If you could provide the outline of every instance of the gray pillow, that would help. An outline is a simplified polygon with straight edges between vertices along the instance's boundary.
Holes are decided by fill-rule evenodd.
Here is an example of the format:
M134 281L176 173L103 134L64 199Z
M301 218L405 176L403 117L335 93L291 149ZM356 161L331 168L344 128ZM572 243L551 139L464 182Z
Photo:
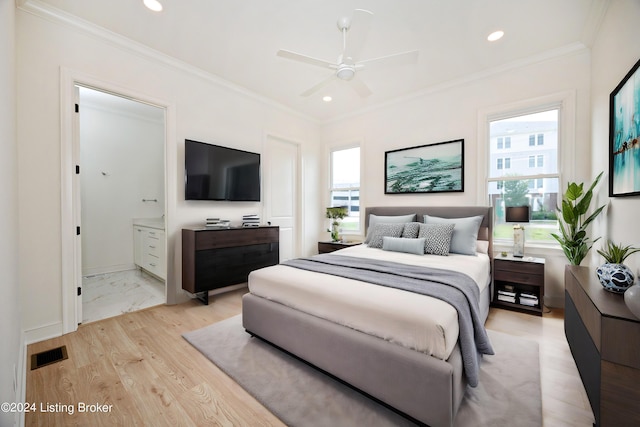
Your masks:
M400 238L404 227L403 223L392 224L384 223L379 223L369 228L370 232L370 239L368 243L368 247L378 248L382 248L383 244L383 239L385 236L390 237L396 237Z
M404 228L402 233L402 237L405 238L417 238L420 228L420 224L422 223L414 222L409 222L404 225Z
M476 255L476 245L479 228L484 216L478 216L462 218L443 218L426 215L424 215L424 224L455 224L454 228L449 252L466 255Z
M396 216L381 216L370 214L369 217L369 221L367 233L364 243L369 243L370 237L370 231L373 226L378 223L405 223L412 222L416 220L416 214L412 214Z
M424 252L428 254L440 255L445 256L449 254L452 237L455 225L453 224L420 224L419 238L425 238Z
M384 236L382 249L386 251L390 251L408 253L422 255L424 254L425 242L425 238L400 238Z

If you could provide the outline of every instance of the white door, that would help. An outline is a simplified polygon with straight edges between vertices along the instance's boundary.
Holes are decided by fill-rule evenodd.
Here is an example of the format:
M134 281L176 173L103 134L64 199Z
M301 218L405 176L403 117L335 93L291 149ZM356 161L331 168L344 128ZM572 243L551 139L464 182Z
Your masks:
M265 223L269 221L272 225L280 227L280 262L296 257L298 253L298 208L299 172L299 148L298 144L274 137L267 136L265 163L263 171L265 178L264 182L265 198Z

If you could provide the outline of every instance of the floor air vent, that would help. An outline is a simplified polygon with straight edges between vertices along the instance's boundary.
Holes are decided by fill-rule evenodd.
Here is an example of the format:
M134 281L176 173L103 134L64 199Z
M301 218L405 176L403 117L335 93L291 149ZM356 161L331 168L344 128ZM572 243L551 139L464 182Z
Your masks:
M64 360L68 358L66 346L63 346L52 349L31 355L31 370L32 370L54 363Z

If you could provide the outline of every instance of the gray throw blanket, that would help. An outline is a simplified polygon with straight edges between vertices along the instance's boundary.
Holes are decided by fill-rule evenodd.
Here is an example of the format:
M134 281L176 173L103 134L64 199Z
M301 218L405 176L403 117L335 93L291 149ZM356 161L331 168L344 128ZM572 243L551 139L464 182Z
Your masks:
M460 330L459 339L465 374L469 385L475 388L478 383L480 358L482 354L492 355L494 353L479 313L479 289L475 282L466 274L454 271L402 264L393 262L330 254L321 254L312 257L289 260L281 263L288 266L368 282L373 284L395 288L433 297L440 299L450 304L457 310Z

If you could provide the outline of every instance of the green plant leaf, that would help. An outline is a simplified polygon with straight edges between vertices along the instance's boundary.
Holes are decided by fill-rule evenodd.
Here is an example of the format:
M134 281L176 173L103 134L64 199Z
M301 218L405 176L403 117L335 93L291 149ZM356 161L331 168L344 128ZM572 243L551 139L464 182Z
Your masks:
M567 201L563 199L562 204L562 215L564 220L567 224L571 224L575 222L576 221L576 217L573 206Z
M576 212L578 215L582 215L586 214L588 210L592 200L593 194L591 191L586 192L583 197L576 205Z
M600 180L604 172L600 172L600 173L595 179L589 188L588 192L592 192Z
M604 204L603 206L601 206L588 217L583 223L583 227L585 227L593 221L600 213L603 210L605 206Z
M565 198L570 201L575 201L582 195L583 191L583 185L582 183L579 185L575 183L571 182L568 186L567 190L565 194Z

